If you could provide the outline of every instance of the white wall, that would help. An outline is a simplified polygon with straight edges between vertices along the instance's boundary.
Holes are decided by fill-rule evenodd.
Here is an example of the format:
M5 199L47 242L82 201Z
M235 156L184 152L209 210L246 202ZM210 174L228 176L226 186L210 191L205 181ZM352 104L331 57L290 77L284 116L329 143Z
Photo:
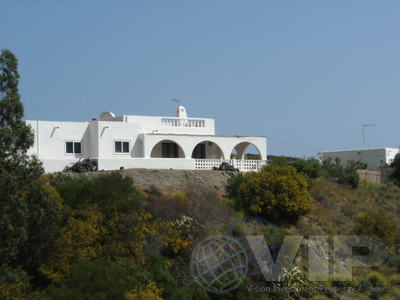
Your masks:
M392 163L395 157L400 151L399 149L395 148L386 148L386 162L389 166Z
M337 151L323 152L323 159L332 158L330 159L334 160L338 157L341 161L341 165L347 165L351 161L355 161L355 162L359 161L367 164L368 169L375 169L379 168L382 164L382 162L389 164L391 159L393 159L395 155L400 151L394 148L380 148L378 149L369 149L349 150Z
M97 123L98 129L97 133L98 143L98 156L95 158L102 158L106 159L113 158L122 158L143 157L143 136L140 125L135 123L119 122L93 121ZM115 153L114 145L116 140L129 141L130 145L130 152L126 154L124 153Z
M155 132L160 133L183 134L213 135L215 134L215 121L212 119L199 119L189 118L195 120L205 120L205 127L177 127L163 126L161 120L168 117L139 116L129 116L124 116L127 123L134 123L138 125L143 133L153 133ZM172 116L171 119L175 119Z
M195 167L195 160L191 160L175 158L154 158L150 159L136 158L130 159L99 159L98 164L99 170L114 170L119 169L123 166L125 169L132 168L139 168L162 169L172 169L193 170Z
M31 155L33 154L42 159L70 159L84 157L89 157L91 154L90 130L88 129L89 123L87 122L61 122L39 121L26 121L34 130L35 136L35 142L33 147L27 153ZM82 155L67 154L65 151L65 145L66 141L77 141L82 143Z
M267 141L265 137L247 137L225 136L205 136L183 135L155 134L144 134L145 146L144 153L146 158L150 158L151 151L155 145L161 141L166 140L171 140L176 142L182 149L185 155L185 158L191 158L193 150L198 143L205 142L212 142L218 145L222 151L225 159L230 159L230 156L235 146L241 143L246 142L254 145L259 151L263 160L266 160L267 147L266 145Z

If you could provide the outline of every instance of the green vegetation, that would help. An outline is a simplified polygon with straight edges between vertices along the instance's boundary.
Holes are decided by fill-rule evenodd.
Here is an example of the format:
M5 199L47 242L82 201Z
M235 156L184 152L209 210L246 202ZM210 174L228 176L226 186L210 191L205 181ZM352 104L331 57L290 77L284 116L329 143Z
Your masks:
M334 163L330 160L324 160L322 164L322 171L323 175L341 184L347 184L354 188L358 187L360 181L359 176L356 171L358 169L366 169L367 165L362 163L356 162L352 162L347 166L341 166L339 159L336 159Z
M400 186L400 153L396 155L394 160L393 161L390 166L393 170L393 172L390 177L391 180L395 183Z
M203 190L200 194L193 186L179 192L161 191L155 187L148 190L140 190L131 179L118 172L98 173L68 176L60 174L44 175L39 161L25 154L33 142L31 129L22 122L23 108L19 100L17 62L12 52L3 51L0 56L0 289L0 299L12 300L25 299L37 300L58 299L198 299L202 300L227 299L400 299L400 253L391 248L398 247L400 240L398 214L400 210L400 187L392 183L381 185L360 182L355 172L359 164L344 168L337 162L326 161L321 165L317 159L275 158L260 172L232 175L227 186L228 195ZM190 256L197 243L212 235L230 235L242 241L244 233L251 229L256 234L264 234L272 256L277 257L283 238L289 235L300 235L306 238L313 235L376 235L385 241L381 251L392 250L382 264L371 268L360 268L354 271L353 281L343 282L337 281L309 282L305 279L307 267L307 251L301 249L297 255L303 258L302 262L285 270L277 282L266 282L255 265L251 265L252 271L235 290L219 295L204 290L189 274ZM253 216L265 217L273 223L254 230L254 223L243 218ZM399 155L393 164L393 180L397 183L400 160ZM309 288L352 288L351 290L317 289L303 290ZM289 289L276 291L276 287Z
M269 165L292 166L299 172L305 175L311 179L315 179L321 176L326 177L341 184L347 184L354 188L356 188L359 184L359 177L356 171L358 169L365 169L367 165L359 162L352 162L347 166L341 166L339 158L334 161L327 159L322 162L315 158L303 159L299 158L283 157L273 156L269 161Z
M355 224L354 232L359 235L374 235L382 239L384 243L388 246L394 246L396 243L396 239L399 235L399 231L395 220L393 216L389 216L381 211L367 210L369 211L359 213L356 217Z
M270 220L278 220L283 219L288 220L296 220L300 217L308 213L310 209L310 197L308 193L308 184L306 178L294 168L290 166L267 165L260 172L243 174L230 178L227 188L229 195L235 202L236 206L244 209L247 214L264 217Z

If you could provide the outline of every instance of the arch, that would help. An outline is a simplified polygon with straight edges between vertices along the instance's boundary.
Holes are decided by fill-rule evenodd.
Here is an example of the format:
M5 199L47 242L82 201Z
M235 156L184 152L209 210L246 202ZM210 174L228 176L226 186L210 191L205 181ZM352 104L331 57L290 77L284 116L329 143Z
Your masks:
M166 139L159 142L152 148L150 156L152 158L185 158L186 156L184 151L182 147L175 141Z
M245 159L245 156L246 152L250 146L255 148L255 149L258 153L259 158L257 159L262 159L262 155L261 152L256 145L250 142L241 142L234 146L231 152L231 157L233 153L236 152L237 158L238 159Z
M197 143L197 144L193 149L192 151L191 158L204 159L224 159L225 157L223 152L220 146L214 142L207 140Z

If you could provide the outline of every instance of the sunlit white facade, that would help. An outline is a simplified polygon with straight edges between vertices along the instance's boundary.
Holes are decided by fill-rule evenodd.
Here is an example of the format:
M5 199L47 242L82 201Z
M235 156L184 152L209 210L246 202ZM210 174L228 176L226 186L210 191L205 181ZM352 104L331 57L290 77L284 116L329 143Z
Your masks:
M122 168L137 168L203 170L219 166L224 160L243 171L258 170L266 162L267 148L267 141L265 137L247 136L224 136L215 134L215 120L207 118L188 118L185 107L178 105L175 117L140 116L128 115L115 116L112 112L105 112L100 115L99 119L86 122L30 121L26 121L32 128L35 134L35 142L29 153L38 157L43 163L46 172L62 171L65 167L83 158L97 159L99 170L113 170ZM251 145L259 151L260 160L247 160L244 155L247 149ZM231 159L231 153L237 153L237 159Z

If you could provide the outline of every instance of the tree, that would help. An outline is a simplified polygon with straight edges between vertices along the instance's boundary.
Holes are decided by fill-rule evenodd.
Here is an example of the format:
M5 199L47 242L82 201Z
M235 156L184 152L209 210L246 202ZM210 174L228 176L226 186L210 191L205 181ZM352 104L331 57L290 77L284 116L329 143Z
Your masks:
M390 166L393 170L393 172L390 177L392 181L393 181L398 185L400 186L400 153L397 153L393 161Z
M2 241L0 251L1 262L9 262L17 257L19 246L28 238L27 229L27 222L28 206L24 196L24 192L30 184L42 174L43 170L37 162L28 158L25 154L29 148L33 143L33 136L29 127L22 121L23 113L23 108L18 91L18 83L19 75L17 69L17 60L13 54L7 50L3 50L0 55L0 168L0 209L1 213L0 220L0 241Z
M26 154L27 150L33 145L34 137L30 127L26 125L22 119L24 115L24 111L23 106L20 100L20 96L18 90L19 75L17 69L18 62L13 53L8 50L3 50L0 55L0 131L0 160L8 159L12 161L20 160L21 155L16 155L19 153Z
M41 255L51 239L52 228L56 227L60 205L59 198L56 192L50 188L46 182L41 179L43 169L37 158L27 156L28 149L33 145L34 137L32 130L23 120L24 112L18 91L19 74L17 68L18 62L13 53L8 50L3 50L0 54L0 192L0 274L10 274L10 267L21 269L21 273L26 272L32 276L36 276L37 258Z
M237 207L241 207L248 213L274 220L279 220L283 219L290 220L295 220L299 217L309 212L311 203L310 197L308 191L308 184L306 178L292 166L266 165L260 172L241 174L230 178L227 187L229 195L233 198Z
M47 292L50 299L91 299L119 299L123 300L125 294L133 288L138 286L142 283L139 277L131 274L127 269L108 258L98 258L98 259L82 261L74 265L71 273L62 284L49 287Z

